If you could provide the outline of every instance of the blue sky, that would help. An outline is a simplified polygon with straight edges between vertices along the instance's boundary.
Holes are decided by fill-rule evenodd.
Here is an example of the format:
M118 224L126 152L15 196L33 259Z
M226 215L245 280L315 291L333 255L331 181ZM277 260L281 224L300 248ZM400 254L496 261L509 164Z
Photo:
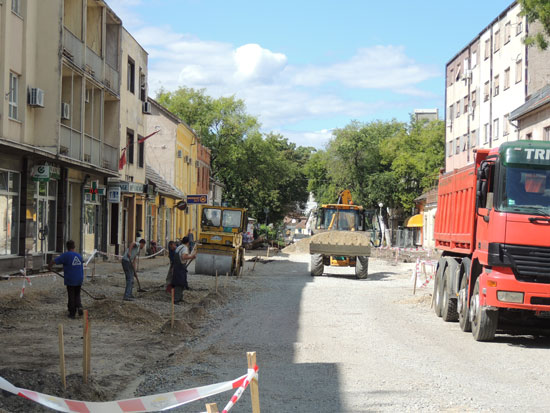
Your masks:
M512 1L480 0L379 1L280 0L268 2L241 0L228 1L212 0L107 0L109 4L122 19L124 25L149 53L149 94L154 96L160 87L173 90L180 86L206 89L206 93L214 97L235 95L246 102L248 112L258 117L265 131L278 132L299 145L322 148L331 136L332 129L343 127L352 120L367 122L379 119L407 121L415 108L438 108L443 116L445 64L509 5Z

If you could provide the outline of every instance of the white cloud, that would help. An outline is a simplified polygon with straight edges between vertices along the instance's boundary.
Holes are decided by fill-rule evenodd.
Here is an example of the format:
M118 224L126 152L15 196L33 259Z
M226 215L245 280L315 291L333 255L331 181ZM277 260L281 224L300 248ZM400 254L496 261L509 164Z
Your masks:
M308 131L304 132L288 130L277 130L273 132L279 133L298 145L299 146L309 146L314 147L318 149L324 149L331 138L333 133L333 129L324 129L317 131Z
M429 97L417 84L439 75L434 68L419 64L405 54L404 47L380 46L361 49L349 59L326 66L305 66L291 65L284 54L272 51L255 44L236 46L227 42L205 41L190 35L176 32L169 27L153 27L143 26L131 33L149 53L149 88L152 95L161 88L173 90L180 86L206 89L206 93L214 97L233 95L244 100L250 113L258 117L265 130L292 130L292 126L300 122L333 118L363 119L374 114L381 109L396 107L400 102L369 102L344 97L339 91L346 90L386 90L406 96ZM314 132L289 132L298 144L321 147L331 135L329 130ZM338 85L337 92L326 92L326 87ZM134 0L118 0L119 4L127 5Z

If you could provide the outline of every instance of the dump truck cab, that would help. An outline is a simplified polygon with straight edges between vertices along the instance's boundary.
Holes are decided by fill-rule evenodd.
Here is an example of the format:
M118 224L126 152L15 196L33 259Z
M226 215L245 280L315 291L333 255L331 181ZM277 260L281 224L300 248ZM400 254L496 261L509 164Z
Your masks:
M195 267L195 272L208 275L224 274L237 275L242 267L244 261L243 234L245 232L248 221L246 209L229 207L215 206L203 206L200 213L201 219L200 229L198 237L197 256Z

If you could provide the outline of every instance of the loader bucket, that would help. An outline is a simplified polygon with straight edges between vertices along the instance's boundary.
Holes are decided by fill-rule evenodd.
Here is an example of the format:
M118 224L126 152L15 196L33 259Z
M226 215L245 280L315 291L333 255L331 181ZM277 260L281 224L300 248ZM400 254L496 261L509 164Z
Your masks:
M311 237L310 244L310 254L318 254L347 257L354 256L370 256L370 252L371 244L369 234L361 231L336 231L328 231L316 234Z

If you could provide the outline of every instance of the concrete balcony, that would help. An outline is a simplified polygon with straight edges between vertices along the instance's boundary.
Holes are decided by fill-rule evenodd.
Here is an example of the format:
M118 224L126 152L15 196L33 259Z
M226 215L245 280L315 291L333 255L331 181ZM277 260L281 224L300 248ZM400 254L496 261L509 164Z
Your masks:
M74 130L64 125L61 125L60 130L60 154L78 160L82 160L81 155L81 133Z
M104 83L107 87L118 95L120 92L120 73L115 69L106 63L105 66L105 74Z
M100 163L100 150L101 144L100 140L93 137L89 135L85 134L84 139L83 158L84 162L90 163L95 166L102 167Z
M86 51L85 70L93 76L97 80L103 83L104 77L104 63L103 59L90 49L91 48L86 47Z
M63 28L63 51L66 57L72 61L77 67L84 68L84 49L85 47L83 42L66 28Z

